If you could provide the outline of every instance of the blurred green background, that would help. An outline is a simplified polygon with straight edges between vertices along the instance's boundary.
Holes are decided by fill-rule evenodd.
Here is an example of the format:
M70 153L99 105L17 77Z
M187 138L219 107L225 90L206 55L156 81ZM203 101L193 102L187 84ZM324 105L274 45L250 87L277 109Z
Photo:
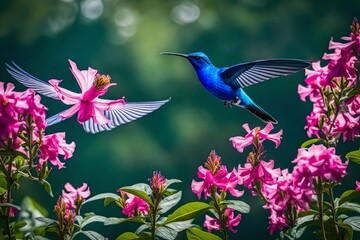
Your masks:
M96 0L0 0L0 42L1 62L0 81L15 82L5 70L5 64L14 61L30 73L41 79L64 79L63 86L73 90L79 90L77 83L69 70L68 58L75 61L80 69L87 69L88 65L104 74L109 74L118 85L110 89L104 98L113 99L125 96L128 101L145 101L172 98L170 102L152 114L111 131L93 135L85 133L74 118L48 128L47 133L65 131L67 142L76 141L75 155L66 162L66 169L53 169L50 178L55 196L60 195L66 181L78 188L84 182L88 183L93 195L104 192L114 192L120 187L146 181L155 169L161 171L165 177L181 179L183 183L173 187L183 190L182 203L198 200L190 187L192 179L196 179L197 166L203 164L212 148L222 157L222 162L230 168L245 163L246 154L237 153L228 140L231 136L244 135L242 124L249 123L251 127L266 125L243 109L229 109L202 88L191 65L183 59L158 54L163 51L188 52L202 51L208 54L214 64L219 67L260 59L283 57L318 60L326 50L331 36L338 42L340 37L349 34L349 26L355 16L359 17L360 1L264 0L215 1L193 0L147 1ZM275 131L284 130L283 141L277 150L272 143L266 145L268 150L267 159L274 159L278 168L292 167L291 161L296 157L298 148L307 138L304 128L306 115L311 112L311 104L301 102L297 93L297 85L303 82L304 71L247 88L248 94L280 122L275 127ZM242 200L251 204L251 213L244 216L234 239L274 239L278 233L268 236L268 211L262 208L263 203L247 191ZM49 209L50 216L57 197L51 198L40 185L23 181L20 189L16 191L16 204L25 196L29 195ZM122 216L120 209L114 206L103 207L101 202L84 206L82 212L93 211L100 215L118 217ZM125 230L136 228L135 223L109 227L95 225L98 231L112 239ZM66 106L51 99L42 98L42 103L48 107L48 116L64 110ZM349 176L344 180L344 185L354 189L360 168L350 164ZM346 152L355 148L356 144L340 145L339 152L343 157ZM15 83L17 92L25 90L23 86Z

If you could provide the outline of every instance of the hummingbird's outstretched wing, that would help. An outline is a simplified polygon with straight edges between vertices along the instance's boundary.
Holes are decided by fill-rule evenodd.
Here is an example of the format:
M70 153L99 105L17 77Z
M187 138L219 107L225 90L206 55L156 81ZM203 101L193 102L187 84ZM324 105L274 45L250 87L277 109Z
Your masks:
M268 60L262 60L240 64L232 66L227 68L223 68L223 72L220 74L223 79L225 83L235 88L242 88L274 78L291 74L306 68L312 64L309 62L304 60L292 59L270 59Z
M86 132L97 133L103 131L108 131L123 124L128 123L144 116L154 111L159 108L170 100L170 98L162 101L137 102L129 102L124 105L120 103L111 110L103 112L106 117L112 121L104 125L100 125L95 123L92 118L82 124Z
M6 70L19 82L21 83L28 88L32 89L39 94L58 100L59 100L59 98L56 91L52 85L33 76L28 73L12 61L13 66L6 64L7 68Z

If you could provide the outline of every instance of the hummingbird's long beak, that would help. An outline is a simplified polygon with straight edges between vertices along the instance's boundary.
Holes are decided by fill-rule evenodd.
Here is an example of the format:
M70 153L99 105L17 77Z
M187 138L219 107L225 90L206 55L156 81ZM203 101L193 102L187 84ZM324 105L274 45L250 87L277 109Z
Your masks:
M186 54L177 53L171 52L162 52L159 54L164 55L173 55L182 57L187 58L188 58L188 55Z

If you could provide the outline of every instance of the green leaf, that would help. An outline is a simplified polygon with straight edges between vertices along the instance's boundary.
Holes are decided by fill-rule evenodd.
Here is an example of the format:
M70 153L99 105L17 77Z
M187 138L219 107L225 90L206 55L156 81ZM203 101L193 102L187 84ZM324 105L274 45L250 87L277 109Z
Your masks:
M180 201L182 196L182 192L180 191L178 192L176 192L176 193L166 197L162 200L161 201L159 205L159 214L162 214L166 212L172 208L174 206Z
M87 237L92 240L98 240L105 239L104 236L103 236L100 234L94 231L81 231L78 233L81 233L85 235Z
M46 209L33 199L27 196L27 197L24 198L21 203L21 209L23 210L27 210L33 213L34 213L35 210L39 211L39 213L43 216L48 216L48 211Z
M133 222L144 223L144 217L139 217L127 218L123 218L109 217L111 218L107 218L104 222L104 225L113 225L120 224L124 222Z
M308 215L314 216L319 213L318 212L318 211L313 210L309 210L307 211L299 212L298 215L299 219L301 217L310 216Z
M166 182L165 189L167 189L171 184L176 183L180 183L183 181L176 179L167 179Z
M340 197L339 204L340 206L344 203L349 201L355 198L360 196L360 191L358 190L348 190L344 192Z
M81 228L82 228L91 223L96 222L100 222L104 223L107 219L106 217L97 215L93 215L89 217L88 217L83 220L81 224Z
M338 225L340 229L339 229L341 234L343 235L343 240L352 240L353 238L353 230L351 226L347 224L344 224L340 222L338 222L337 225Z
M138 239L138 236L134 233L130 232L126 232L122 234L115 239L118 240L127 240Z
M46 224L47 225L49 225L57 222L58 221L49 218L43 217L37 217L36 220L40 221Z
M122 190L122 191L132 194L142 199L146 202L151 206L153 207L154 206L150 198L145 191L132 188L126 187L120 189Z
M52 190L51 184L47 181L43 179L42 181L41 179L41 184L43 185L45 189L51 197L54 197Z
M353 88L352 91L351 90L347 97L349 98L355 96L355 95L359 95L360 93L360 89Z
M313 139L310 139L301 144L300 148L301 146L301 148L305 148L309 146L310 145L315 144L313 143L323 142L323 139L317 138Z
M360 213L360 204L358 203L347 202L343 203L341 206L340 205L338 209L342 211L354 211L352 212Z
M343 223L344 224L350 225L354 231L360 231L360 216L352 216L354 217L350 217L344 220Z
M155 234L157 236L167 240L173 240L175 239L177 235L177 231L174 230L170 228L163 226L161 226L157 228Z
M20 206L9 203L0 203L0 207L12 207L18 209L16 210L20 210Z
M238 200L230 200L226 201L226 203L227 207L235 210L240 212L241 213L249 213L250 211L250 206L246 203L242 201Z
M197 217L201 214L205 212L212 207L209 204L201 202L190 202L180 207L173 212L173 213L169 215L167 219L162 225L165 225L172 222L185 221L196 218Z
M355 163L360 164L360 149L358 150L357 150L347 153L346 156L349 160Z
M167 224L166 227L170 228L178 232L180 232L191 227L195 226L196 225L192 224L193 219L190 219L192 220L177 222L175 222Z
M190 240L205 240L203 239L210 240L222 240L221 238L216 235L213 234L208 232L205 232L198 228L190 228L186 230L187 239Z
M116 201L120 198L119 195L112 193L102 193L97 195L96 195L88 199L86 199L86 200L83 204L83 205L88 203L94 201L102 199L105 199L105 202L106 201L110 201L106 199L110 198L114 200L115 201Z
M148 184L143 183L139 183L129 186L122 187L125 188L137 190L144 191L147 195L151 195L152 194L152 190L150 186Z

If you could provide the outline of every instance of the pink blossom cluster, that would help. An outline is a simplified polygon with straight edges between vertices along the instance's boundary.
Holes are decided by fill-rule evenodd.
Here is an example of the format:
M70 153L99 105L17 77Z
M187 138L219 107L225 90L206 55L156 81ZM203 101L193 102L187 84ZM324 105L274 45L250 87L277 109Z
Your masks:
M49 161L60 169L65 165L59 160L59 155L64 155L64 160L71 158L75 149L75 142L68 144L65 141L65 133L56 133L48 135L44 135L40 136L44 131L46 127L45 114L46 107L40 103L41 99L39 95L35 95L35 93L32 89L28 89L24 92L15 92L13 83L8 83L6 89L4 87L4 83L0 81L0 146L8 141L9 137L13 143L13 150L18 150L26 153L26 149L20 145L24 142L19 136L22 132L23 136L27 136L27 132L30 127L28 122L30 116L32 118L31 122L33 131L32 132L32 140L38 142L41 140L39 151L38 169L40 169L45 162Z
M28 119L29 115L31 115L33 119L33 126L36 131L42 131L46 128L45 117L45 112L46 108L40 103L40 96L36 95L33 90L29 89L24 92L15 92L14 90L15 86L11 83L8 83L6 89L3 82L0 82L0 146L6 142L10 137L13 141L13 148L19 148L21 143L22 143L20 138L18 138L18 133L24 130L24 124Z
M238 226L241 220L241 214L237 214L239 215L235 216L234 210L230 208L225 209L225 213L227 217L227 222L226 227L235 234L238 231L233 228L237 226ZM205 226L210 233L213 230L220 230L221 228L219 220L217 218L213 218L207 215L205 215L204 228Z
M75 210L79 209L81 205L90 195L90 190L87 184L85 183L79 188L75 189L70 183L66 183L64 187L65 191L63 189L62 193L62 197L64 200L67 209L75 209Z
M360 53L360 35L357 33L351 33L350 36L341 38L345 43L335 42L331 39L329 45L329 49L335 51L329 54L325 53L322 59L329 60L329 64L321 68L320 61L312 63L313 70L306 70L306 80L305 78L306 87L299 85L298 90L301 100L305 101L307 96L313 104L313 110L306 119L307 124L305 128L309 137L313 135L319 138L322 134L328 134L333 138L338 138L342 135L343 141L349 140L353 140L355 136L359 134L360 124L360 95L353 96L344 101L335 99L342 95L345 88L351 88L355 86L357 81L357 73L354 65L357 59L353 52ZM336 106L337 104L340 101L340 106ZM335 107L339 109L332 111Z
M221 158L217 155L215 151L211 151L211 152L205 165L205 169L203 166L199 166L197 176L204 180L199 182L193 180L191 186L192 190L198 197L200 200L202 192L204 193L204 198L206 199L210 196L212 187L220 190L222 192L228 192L235 197L239 197L243 195L244 191L240 191L234 188L240 183L242 185L242 179L238 177L236 170L234 169L230 172L228 172L227 167L219 163Z
M134 195L120 190L121 194L126 196L125 204L121 212L129 217L139 216L137 215L145 216L149 213L150 207L148 203L142 199Z

